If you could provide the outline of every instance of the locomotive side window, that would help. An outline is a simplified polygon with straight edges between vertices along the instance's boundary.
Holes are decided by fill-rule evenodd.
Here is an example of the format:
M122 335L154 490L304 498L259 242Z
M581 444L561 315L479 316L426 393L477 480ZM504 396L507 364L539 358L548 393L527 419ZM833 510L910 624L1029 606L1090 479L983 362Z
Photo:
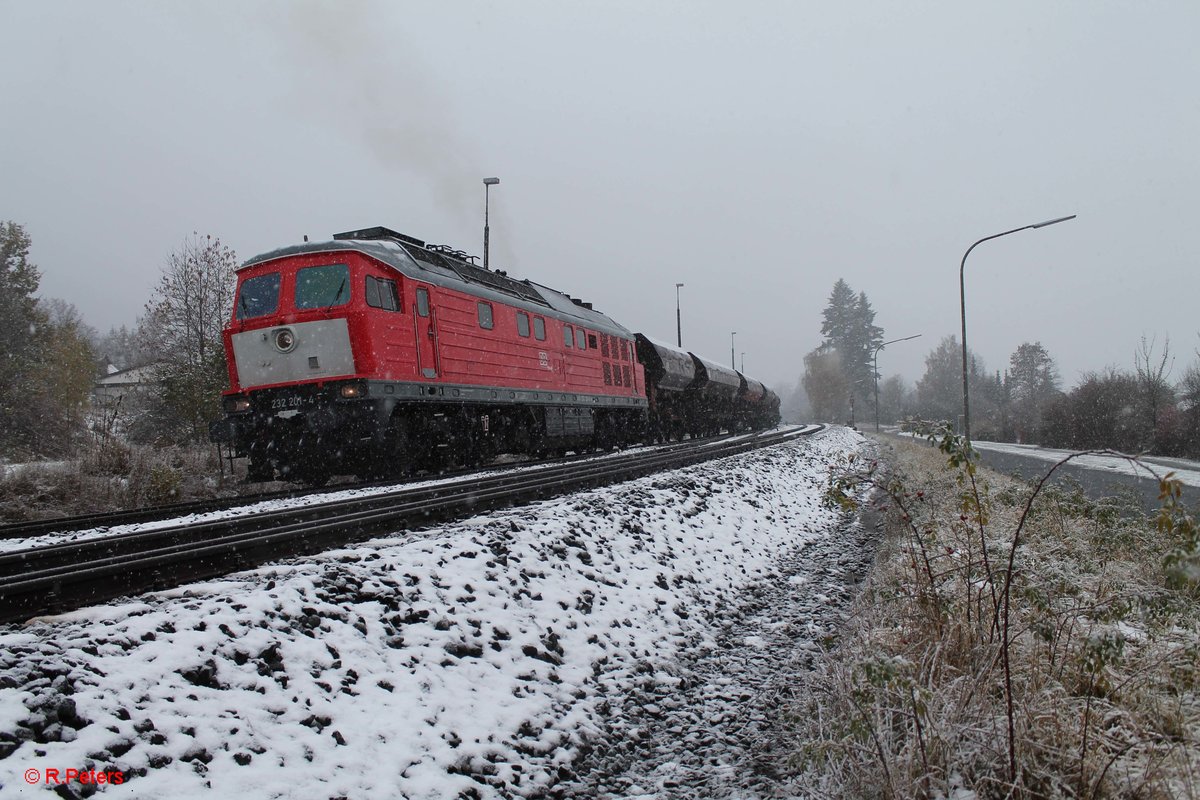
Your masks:
M430 313L429 293L427 289L423 288L417 288L416 293L417 314L422 317L428 317Z
M576 347L580 350L585 350L587 346L586 341L586 335L584 329L577 328L575 332Z
M477 306L478 322L480 327L484 329L490 330L494 328L494 324L493 309L490 303L478 302Z
M379 279L379 291L384 310L395 311L402 311L398 291L394 280Z
M365 297L367 305L373 307L391 311L399 311L400 307L396 286L394 281L371 276L367 276L365 284Z
M518 312L516 317L518 334L523 337L530 337L530 324L529 315L524 312Z
M563 336L565 347L568 349L572 349L574 344L573 340L574 338L572 326L563 324Z
M278 309L280 286L280 272L274 272L247 279L242 284L236 306L236 319L244 319L258 317L273 313Z
M345 304L350 300L349 269L346 264L332 264L301 269L297 272L295 292L295 305L297 309L320 308L328 308Z
M587 336L588 343L588 347L592 349L597 349L597 338L596 334L590 334L590 332Z
M545 323L543 318L534 316L533 321L534 335L537 340L542 341L546 340Z

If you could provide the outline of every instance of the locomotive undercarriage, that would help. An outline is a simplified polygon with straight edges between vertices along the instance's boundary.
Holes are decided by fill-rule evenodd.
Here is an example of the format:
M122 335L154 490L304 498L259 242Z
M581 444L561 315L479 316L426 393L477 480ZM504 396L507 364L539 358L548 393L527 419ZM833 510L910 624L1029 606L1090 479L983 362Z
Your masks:
M643 438L646 415L645 409L600 409L572 406L489 405L472 403L427 403L365 398L353 402L319 397L294 409L274 410L275 399L256 402L257 410L232 414L212 427L211 438L231 444L235 456L249 458L248 481L284 480L322 486L334 474L353 474L365 479L380 479L487 463L503 452L542 456L600 448L620 447Z

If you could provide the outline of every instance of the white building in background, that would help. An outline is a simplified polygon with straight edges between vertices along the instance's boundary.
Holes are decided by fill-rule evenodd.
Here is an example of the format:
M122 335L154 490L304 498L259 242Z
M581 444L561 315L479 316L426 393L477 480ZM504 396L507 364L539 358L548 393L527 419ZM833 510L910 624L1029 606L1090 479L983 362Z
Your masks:
M159 382L156 376L157 364L148 364L119 371L110 365L108 375L95 381L91 395L92 426L95 430L110 433L123 429L124 425L117 422L118 416L125 420L141 405L141 400L159 390Z

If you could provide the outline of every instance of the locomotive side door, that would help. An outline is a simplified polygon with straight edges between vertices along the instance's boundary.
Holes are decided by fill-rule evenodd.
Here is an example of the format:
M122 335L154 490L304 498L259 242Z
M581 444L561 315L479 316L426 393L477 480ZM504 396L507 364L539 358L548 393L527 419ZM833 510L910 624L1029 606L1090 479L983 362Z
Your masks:
M414 322L417 354L417 365L420 375L426 378L435 378L439 375L438 338L435 310L432 305L429 288L418 286L416 290Z

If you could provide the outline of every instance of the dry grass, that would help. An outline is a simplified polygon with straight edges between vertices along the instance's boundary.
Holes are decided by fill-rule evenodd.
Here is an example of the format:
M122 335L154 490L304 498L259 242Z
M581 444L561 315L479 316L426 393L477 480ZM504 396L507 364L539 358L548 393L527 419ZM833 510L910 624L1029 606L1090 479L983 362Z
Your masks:
M235 494L241 489L237 482L245 475L231 476L226 464L223 480L214 447L172 447L162 448L129 445L112 438L86 446L76 459L44 466L33 464L0 473L0 522L15 522L72 515L146 507Z
M1078 493L1047 486L1032 503L1015 550L1011 547L1033 488L1013 479L947 462L947 454L919 442L894 444L887 475L871 465L848 465L842 488L867 480L881 488L890 533L845 637L818 668L811 693L794 712L798 763L806 769L812 793L852 797L960 797L1194 798L1200 796L1200 595L1194 585L1171 589L1163 558L1178 544L1179 528L1160 527L1117 501L1093 502ZM1004 608L1010 550L1012 563L1009 609Z

